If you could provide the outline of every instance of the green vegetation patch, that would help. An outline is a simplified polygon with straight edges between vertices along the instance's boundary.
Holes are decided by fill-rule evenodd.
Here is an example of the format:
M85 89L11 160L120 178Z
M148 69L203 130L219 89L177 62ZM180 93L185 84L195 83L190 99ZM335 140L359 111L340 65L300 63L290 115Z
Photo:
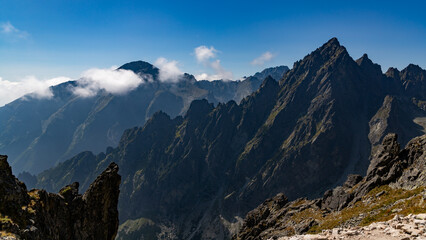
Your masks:
M72 190L73 189L69 186L65 188L60 191L60 194L63 195Z
M4 231L0 231L0 237L13 237L18 239L16 235L15 234Z
M305 217L311 217L319 221L319 225L314 226L307 232L312 234L321 232L322 230L335 228L340 226L352 219L360 219L359 224L361 226L365 226L375 222L386 221L392 219L396 214L403 215L425 213L426 211L426 203L421 195L422 192L425 191L425 187L420 187L412 190L394 189L386 185L372 190L359 201L352 206L338 212L330 214L324 217L321 216L319 211L315 212L301 212L299 218L300 222Z
M4 224L5 223L13 223L12 218L11 220L8 216L0 214L0 223Z
M138 218L140 219L132 220L128 220L121 225L120 226L118 232L117 240L124 240L151 239L157 239L157 235L160 231L160 227L155 224L155 222L149 219L145 218Z

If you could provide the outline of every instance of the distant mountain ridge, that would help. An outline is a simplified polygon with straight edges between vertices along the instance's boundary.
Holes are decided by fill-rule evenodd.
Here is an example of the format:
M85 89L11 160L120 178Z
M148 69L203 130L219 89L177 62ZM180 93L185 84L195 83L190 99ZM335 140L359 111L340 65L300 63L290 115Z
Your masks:
M301 197L317 197L326 190L343 183L349 174L364 174L370 162L369 157L390 131L395 132L400 136L401 144L405 145L411 138L424 134L426 114L424 91L424 70L408 67L400 72L392 68L384 75L379 65L375 64L365 55L355 61L337 39L333 38L295 64L278 83L268 76L257 91L246 97L238 104L234 101L215 105L205 100L193 101L184 117L172 118L163 112L158 112L142 127L132 128L125 131L118 146L98 155L88 152L83 152L51 169L43 172L37 176L37 187L55 191L62 185L78 180L84 189L98 173L114 160L119 166L123 179L119 204L121 226L119 230L118 239L156 239L166 235L170 239L226 239L237 231L246 213L268 198L282 192L291 200Z
M34 174L53 166L57 163L65 160L82 151L88 150L96 152L100 152L108 146L116 146L124 130L131 127L141 126L156 112L161 110L173 117L184 114L193 100L205 98L214 103L225 102L232 100L239 101L257 89L263 80L253 76L243 81L219 81L210 82L204 81L198 82L191 74L183 74L177 83L159 82L159 69L147 62L139 61L125 64L119 68L132 71L139 75L150 79L136 89L124 95L115 95L101 90L96 96L85 98L74 95L70 89L78 85L77 81L66 82L51 88L53 95L52 99L38 99L26 96L6 105L0 108L0 151L8 156L15 173L26 171ZM276 76L282 75L289 69L285 67L280 67L270 71Z

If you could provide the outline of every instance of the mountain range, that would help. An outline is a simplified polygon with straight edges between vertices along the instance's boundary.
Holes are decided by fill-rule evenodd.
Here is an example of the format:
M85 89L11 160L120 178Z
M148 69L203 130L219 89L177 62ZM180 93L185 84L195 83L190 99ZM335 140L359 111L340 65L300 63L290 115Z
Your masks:
M365 174L370 163L370 154L375 154L384 138L390 132L397 133L403 146L412 138L424 134L426 130L426 102L425 79L426 71L412 64L401 71L391 68L384 74L380 66L372 62L366 54L357 60L353 59L337 39L333 38L298 62L278 82L269 76L264 79L258 90L241 100L239 104L233 100L215 105L211 98L192 101L186 111L171 114L164 110L156 113L141 127L136 127L125 130L117 146L108 148L103 153L82 152L50 169L42 172L33 180L36 186L51 191L59 191L62 186L78 181L82 189L86 189L96 176L112 162L119 164L122 179L119 207L121 225L116 239L226 239L237 233L243 223L244 216L266 199L283 192L290 201L300 197L318 198L323 192L344 182L349 174ZM141 122L148 116L144 113Z
M267 69L241 81L196 81L192 75L183 74L176 83L163 82L159 80L159 69L146 62L138 61L125 64L118 70L130 70L142 77L145 81L134 90L126 94L115 94L105 91L99 91L95 96L87 97L82 97L73 93L71 89L79 85L79 81L71 81L51 87L52 97L39 99L28 95L14 101L0 108L0 151L9 156L9 160L15 173L27 172L19 177L26 180L31 176L27 173L35 174L54 166L58 163L65 160L82 151L90 150L97 153L102 151L109 146L117 146L121 135L125 129L137 126L141 126L157 111L162 111L173 117L184 114L193 100L198 99L206 99L215 104L232 100L239 101L257 89L266 76L272 75L278 79L289 69L284 66Z

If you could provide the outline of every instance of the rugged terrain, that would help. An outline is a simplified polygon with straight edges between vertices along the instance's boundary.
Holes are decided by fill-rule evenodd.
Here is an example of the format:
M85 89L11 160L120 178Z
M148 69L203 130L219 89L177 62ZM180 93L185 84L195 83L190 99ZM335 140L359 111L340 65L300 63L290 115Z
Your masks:
M384 138L383 142L372 157L367 173L364 178L358 175L350 175L344 185L325 192L322 198L311 200L304 198L289 202L285 196L281 194L267 200L254 210L248 213L241 230L233 239L333 239L339 235L346 238L351 236L355 239L368 239L367 232L378 228L386 235L396 234L400 237L410 239L420 236L426 237L424 218L417 221L421 226L402 225L402 221L398 215L404 215L426 213L426 135L412 139L405 148L401 150L395 134L389 134ZM395 220L391 226L398 225L395 230L388 228L387 232L383 232L386 224L377 224L364 227L373 222L386 221L391 219ZM323 231L323 233L318 235L296 236L292 238L285 238L294 234L315 233ZM413 223L414 219L406 218ZM399 233L399 229L406 234Z
M283 66L267 69L241 81L196 81L192 75L186 74L182 75L177 83L159 81L159 69L146 62L138 61L124 64L118 69L132 71L140 76L144 82L137 88L126 94L112 94L103 90L91 97L83 97L73 94L71 89L79 84L79 81L71 81L52 87L52 98L37 99L29 95L21 98L0 108L0 151L8 156L14 172L19 173L25 171L34 174L52 167L57 163L70 158L79 152L88 150L99 153L109 146L117 146L124 129L142 125L156 112L161 110L173 117L184 114L193 100L204 98L215 104L232 100L239 101L259 88L266 74L272 74L279 79L289 69ZM30 185L32 176L26 173L18 177Z
M44 190L40 190L34 189L28 192L25 185L12 175L12 171L7 161L7 156L0 155L0 239L25 239L34 240L55 239L59 240L66 239L96 240L100 239L111 240L115 239L118 227L118 212L117 207L121 178L118 174L118 166L112 163L104 170L88 188L88 190L82 195L78 193L79 184L76 182L66 186L60 190L58 194L48 193Z
M173 118L163 112L158 112L142 126L126 130L116 148L107 148L104 153L83 152L49 170L40 173L34 181L38 187L57 192L61 186L79 181L83 190L110 162L116 162L120 167L123 179L119 205L121 224L118 239L213 239L228 238L238 230L244 216L266 199L283 192L290 201L301 197L316 198L329 189L343 183L349 174L365 174L370 163L369 155L377 151L386 134L394 132L400 135L401 144L405 145L411 138L424 134L424 120L426 116L424 89L426 71L413 64L401 71L392 68L384 75L379 65L375 64L365 55L355 61L337 39L333 38L298 62L278 82L268 76L257 91L246 97L238 104L234 101L215 105L205 100L196 100L191 103L185 115Z
M319 234L315 234L297 235L289 237L280 237L274 239L283 240L302 240L306 239L315 240L330 240L339 239L362 240L408 240L412 239L417 240L421 240L426 239L426 214L420 214L416 215L410 214L404 217L397 215L391 220L383 222L375 222L367 226L361 227L337 228L330 230L325 230Z

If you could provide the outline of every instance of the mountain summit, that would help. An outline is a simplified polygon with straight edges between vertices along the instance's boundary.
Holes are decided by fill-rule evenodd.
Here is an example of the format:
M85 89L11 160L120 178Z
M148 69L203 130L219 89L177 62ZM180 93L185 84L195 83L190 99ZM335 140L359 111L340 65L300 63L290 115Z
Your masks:
M158 79L159 69L155 67L151 64L147 62L143 61L135 61L133 62L127 63L118 68L119 69L130 70L137 74L147 74L152 75L153 79Z

